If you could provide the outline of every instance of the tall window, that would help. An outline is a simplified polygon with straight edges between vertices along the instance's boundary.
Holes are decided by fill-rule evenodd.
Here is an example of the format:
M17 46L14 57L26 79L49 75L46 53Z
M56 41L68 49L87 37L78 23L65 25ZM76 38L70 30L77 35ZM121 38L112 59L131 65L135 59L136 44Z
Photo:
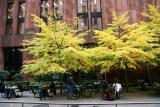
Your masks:
M102 18L100 17L93 17L92 20L92 29L100 29L98 30L102 29Z
M59 16L60 14L61 19L63 15L63 0L54 0L54 5L55 11L56 11Z
M25 16L26 3L24 2L20 2L19 5L19 18L24 18Z
M101 12L101 0L91 0L91 12Z
M87 25L89 25L88 20L88 0L77 0L78 6L78 7L77 11L78 10L77 16L80 18L78 22L78 29L82 31L87 30L88 30L89 26Z
M12 35L12 30L13 16L13 3L8 3L7 6L7 22L6 26L7 24L6 29L6 35Z
M40 12L41 10L40 16L47 24L47 18L49 10L49 5L48 0L41 0L41 8Z
M77 0L78 4L78 13L87 13L88 11L88 0Z
M101 5L101 0L77 0L78 9L77 10L78 14L77 15L80 19L79 23L78 24L78 29L81 30L96 29L102 29L102 20ZM89 7L91 8L88 8ZM89 20L91 21L88 21Z
M48 13L48 11L49 5L48 0L42 0L41 3L41 16L43 17L47 17Z
M19 8L18 21L18 34L21 35L25 33L25 25L24 27L25 21L25 13L26 3L24 2L20 2L19 4Z
M102 19L101 6L101 0L91 0L91 21L92 29L100 29L98 30L102 29Z

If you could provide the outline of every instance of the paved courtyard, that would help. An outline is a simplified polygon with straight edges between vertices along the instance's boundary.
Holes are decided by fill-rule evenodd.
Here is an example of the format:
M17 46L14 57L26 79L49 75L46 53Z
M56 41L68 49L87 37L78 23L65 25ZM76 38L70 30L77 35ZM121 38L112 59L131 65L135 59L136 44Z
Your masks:
M9 99L4 98L0 98L0 107L48 107L48 105L40 104L30 104L32 103L50 103L49 107L77 107L75 104L76 104L80 105L78 107L114 107L160 107L160 97L156 96L155 93L148 91L132 91L128 93L125 93L122 95L120 100L110 101L108 101L102 100L100 94L93 94L91 98L80 97L79 99L75 100L69 100L64 96L66 95L61 96L59 95L55 96L52 98L48 98L44 100L40 101L40 99L38 98L34 98L32 93L26 92L24 92L22 97L16 98L12 98L8 100ZM22 102L26 103L22 106L21 102ZM74 106L71 106L72 103L72 105L74 104ZM18 104L16 103L14 102L18 102ZM145 104L148 103L150 104ZM29 104L27 104L28 102ZM52 105L53 104L55 105ZM116 105L117 104L119 105Z

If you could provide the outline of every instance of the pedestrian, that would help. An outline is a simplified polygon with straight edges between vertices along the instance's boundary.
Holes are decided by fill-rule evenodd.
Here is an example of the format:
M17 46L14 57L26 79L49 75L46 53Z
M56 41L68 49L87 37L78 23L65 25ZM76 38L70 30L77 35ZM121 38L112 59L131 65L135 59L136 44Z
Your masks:
M67 80L67 97L68 99L72 99L73 91L73 87L74 83L73 78L71 74L69 74Z
M115 81L114 81L113 85L114 91L114 93L116 97L116 99L119 99L120 97L120 92L122 88L121 84L119 82Z
M2 82L0 82L0 89L1 97L4 97L5 95L5 84L2 80Z

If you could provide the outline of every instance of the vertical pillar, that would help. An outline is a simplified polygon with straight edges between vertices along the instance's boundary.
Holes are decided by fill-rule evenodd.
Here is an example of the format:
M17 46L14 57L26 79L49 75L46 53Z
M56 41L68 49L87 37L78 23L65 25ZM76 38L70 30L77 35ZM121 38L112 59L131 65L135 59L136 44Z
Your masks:
M2 36L4 36L5 35L6 27L7 11L7 0L0 0L0 40L2 40ZM1 47L1 43L0 45Z
M14 0L13 11L13 16L12 29L12 40L11 38L12 42L11 41L12 45L13 47L15 45L17 41L16 37L17 37L18 24L18 20L19 6L19 0Z
M113 5L112 0L101 0L101 6L102 16L102 20L103 28L107 27L106 26L106 24L108 24L112 22L112 19L111 12L113 8Z
M25 28L26 32L32 32L37 30L37 28L36 30L33 22L33 16L31 15L35 14L33 15L38 15L39 17L40 13L40 8L41 0L26 0L26 5L27 3L26 10L27 10L25 20L25 26L26 30Z
M54 8L54 4L53 6L54 2L54 0L50 0L48 1L49 5L49 16L51 11L52 12Z
M33 32L37 31L37 30L34 25L33 18L32 14L33 15L35 15L39 16L40 14L40 10L41 0L26 0L26 7L25 22L25 31L27 32L31 32L29 33ZM22 53L23 55L23 61L26 61L31 59L33 57L30 57L30 55L24 52Z
M91 0L88 0L88 17L89 21L88 19L89 31L92 27L92 23L91 12Z
M64 21L68 21L74 19L77 15L76 16L77 12L76 10L77 8L76 0L63 0L64 4L63 2L63 6L64 10L63 8L64 12L63 11L64 15L63 13L63 19Z
M4 48L0 47L0 70L4 69L4 60L3 49Z
M5 36L6 26L7 12L7 0L0 0L0 70L3 69L4 69L4 61L3 48L2 49L3 45L2 42L3 44L2 39L3 41L2 37Z
M16 36L17 34L18 20L18 16L19 4L19 0L14 0L13 11L13 18L12 31L12 33L13 31L12 36Z

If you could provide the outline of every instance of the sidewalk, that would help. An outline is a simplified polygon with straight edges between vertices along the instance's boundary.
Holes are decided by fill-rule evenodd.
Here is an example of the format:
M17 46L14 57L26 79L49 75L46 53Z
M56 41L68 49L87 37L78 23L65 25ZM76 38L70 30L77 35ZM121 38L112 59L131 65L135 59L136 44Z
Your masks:
M68 100L64 95L62 96L58 95L52 98L53 97L40 101L40 99L38 98L34 98L32 93L26 92L24 92L22 97L16 98L12 98L8 100L7 98L0 98L0 102L9 102L7 101L12 102L33 102L40 103L38 102L50 103L63 104L61 103L68 104L73 103L73 104L77 103L75 104L100 104L121 103L155 103L153 102L157 103L160 103L160 97L157 97L154 93L150 92L148 92L138 91L138 93L134 92L125 93L122 95L120 100L110 101L106 101L101 99L101 95L100 94L94 95L90 98L88 98L80 97L79 99L75 100Z

